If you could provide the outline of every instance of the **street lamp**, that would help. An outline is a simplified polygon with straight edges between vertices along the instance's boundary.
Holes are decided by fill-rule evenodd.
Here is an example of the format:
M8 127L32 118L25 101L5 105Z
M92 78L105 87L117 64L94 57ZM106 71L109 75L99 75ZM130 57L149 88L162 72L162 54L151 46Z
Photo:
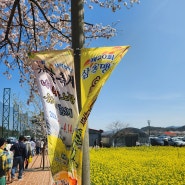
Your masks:
M148 129L149 141L149 146L150 144L150 120L147 121L148 125Z

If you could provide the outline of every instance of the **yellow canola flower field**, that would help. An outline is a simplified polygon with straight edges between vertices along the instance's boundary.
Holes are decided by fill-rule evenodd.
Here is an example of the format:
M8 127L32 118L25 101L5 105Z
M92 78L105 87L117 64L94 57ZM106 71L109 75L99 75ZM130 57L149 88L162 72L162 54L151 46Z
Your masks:
M185 147L155 146L143 146L139 147L134 147L112 148L108 148L90 149L90 171L91 185L185 185Z

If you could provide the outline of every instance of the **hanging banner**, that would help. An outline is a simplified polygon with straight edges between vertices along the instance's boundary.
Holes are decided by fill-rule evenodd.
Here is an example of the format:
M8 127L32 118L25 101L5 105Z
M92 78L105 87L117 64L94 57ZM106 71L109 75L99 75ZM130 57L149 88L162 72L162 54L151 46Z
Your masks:
M50 51L34 53L31 54L30 58L32 61L32 67L35 73L39 90L43 102L45 121L46 119L48 146L48 154L50 162L51 170L52 174L55 184L69 184L69 180L70 182L77 181L71 175L69 167L69 156L72 144L72 135L76 126L77 121L78 117L78 111L76 91L75 82L75 78L74 63L73 54L71 50L64 50L62 51ZM81 179L78 180L81 182Z
M127 52L129 48L129 46L116 46L114 47L108 47L96 48L82 49L81 59L81 90L82 98L81 96L82 104L83 106L87 99L93 92L93 96L96 96L95 93L98 89L98 92L104 84L106 80L107 80L111 73Z
M82 185L82 145L86 128L86 124L94 103L102 87L114 69L128 50L129 46L120 46L116 47L92 48L81 50L81 80L80 78L81 86L81 91L82 109L78 115L77 97L76 95L74 63L73 54L71 50L55 51L49 51L36 53L32 53L30 57L32 61L32 67L35 73L40 94L43 102L45 119L47 124L48 144L48 154L50 162L52 175L55 185Z
M82 49L81 52L81 91L82 109L79 116L77 125L77 129L75 129L73 136L73 145L70 157L70 165L73 169L73 175L74 177L77 171L77 174L81 174L82 164L78 162L82 160L82 143L84 138L86 127L87 120L89 116L93 106L102 87L114 69L129 49L129 46L120 46L118 47L112 47L96 48Z

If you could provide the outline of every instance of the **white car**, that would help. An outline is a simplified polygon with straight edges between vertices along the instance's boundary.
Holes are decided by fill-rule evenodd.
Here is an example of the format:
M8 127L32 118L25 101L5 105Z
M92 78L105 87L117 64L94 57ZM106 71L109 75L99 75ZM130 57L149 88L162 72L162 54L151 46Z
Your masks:
M185 142L181 139L177 137L174 137L168 140L169 145L176 146L180 146L178 147L185 146Z
M8 137L7 140L9 143L14 144L15 143L19 141L14 137Z

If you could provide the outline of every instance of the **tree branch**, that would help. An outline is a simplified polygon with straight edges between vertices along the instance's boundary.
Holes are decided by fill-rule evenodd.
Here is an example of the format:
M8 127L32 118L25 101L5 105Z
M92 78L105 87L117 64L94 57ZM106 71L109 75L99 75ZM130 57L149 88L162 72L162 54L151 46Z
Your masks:
M35 24L35 18L33 5L31 2L31 7L33 19L33 26L34 34L34 38L36 50L37 52L37 45L36 32L35 27L36 29Z
M30 0L32 3L33 1L33 5L34 3L38 8L44 17L46 21L52 29L57 31L58 32L64 37L70 41L72 40L68 37L69 36L64 35L61 31L55 28L51 23L46 16L44 12L38 3L34 0Z
M19 19L20 25L19 38L17 49L17 53L19 51L21 39L22 33L22 20L21 11L20 4L18 4L18 9Z
M5 36L5 39L3 40L7 40L8 38L8 34L9 36L10 29L14 15L15 14L16 6L19 4L20 0L15 0L12 8L10 16L8 21L7 28Z

